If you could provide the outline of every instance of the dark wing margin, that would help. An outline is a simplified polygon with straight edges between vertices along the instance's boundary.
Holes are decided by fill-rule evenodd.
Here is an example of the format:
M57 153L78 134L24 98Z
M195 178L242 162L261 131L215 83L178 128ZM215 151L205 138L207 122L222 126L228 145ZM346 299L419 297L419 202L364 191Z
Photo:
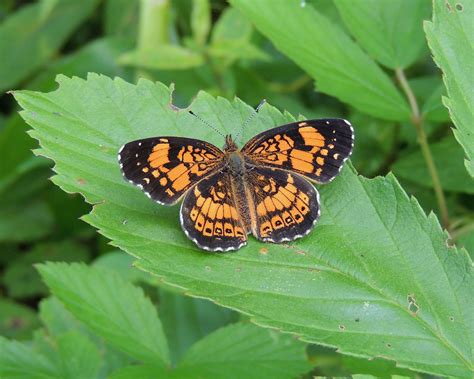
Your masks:
M155 137L130 142L122 146L119 152L118 157L123 176L131 183L136 185L144 191L147 196L161 204L170 205L176 203L186 191L203 178L220 169L223 163L223 152L213 145L196 139L176 137Z
M254 162L267 166L294 171L318 183L326 183L335 178L352 152L354 141L354 130L350 123L343 119L318 119L316 120L307 120L293 123L274 128L261 133L249 140L242 149L242 152Z
M320 215L319 194L312 184L299 175L288 171L273 168L261 167L254 167L248 176L247 191L250 197L253 208L252 231L256 238L263 241L278 243L295 240L306 235L313 229Z
M247 236L245 232L244 224L238 210L232 193L232 189L229 174L221 172L218 172L202 180L191 190L186 195L181 206L180 219L182 227L186 235L202 249L210 251L225 251L236 250L247 244Z

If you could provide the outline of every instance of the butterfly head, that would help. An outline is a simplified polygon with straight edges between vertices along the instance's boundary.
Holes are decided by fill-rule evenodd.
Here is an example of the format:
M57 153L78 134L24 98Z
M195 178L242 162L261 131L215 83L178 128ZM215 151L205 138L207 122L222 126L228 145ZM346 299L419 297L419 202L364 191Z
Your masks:
M237 151L238 149L238 148L231 135L230 134L225 136L225 143L223 149L227 152Z

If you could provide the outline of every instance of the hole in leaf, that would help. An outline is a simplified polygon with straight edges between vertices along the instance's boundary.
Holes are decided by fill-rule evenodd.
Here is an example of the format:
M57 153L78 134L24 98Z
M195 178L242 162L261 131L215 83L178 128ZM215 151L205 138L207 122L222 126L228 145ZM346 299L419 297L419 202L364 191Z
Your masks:
M339 324L339 328L342 332L343 331L345 330L345 326L341 324L340 326Z
M413 314L417 314L419 310L419 306L417 305L416 300L413 294L407 296L408 306L408 308Z
M464 9L463 5L460 3L456 3L455 7L457 11L462 12Z

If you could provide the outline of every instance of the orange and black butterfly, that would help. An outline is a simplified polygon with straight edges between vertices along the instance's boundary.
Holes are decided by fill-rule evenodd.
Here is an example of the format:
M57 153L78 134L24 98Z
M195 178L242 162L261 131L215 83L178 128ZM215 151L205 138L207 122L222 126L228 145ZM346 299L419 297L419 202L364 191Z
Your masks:
M176 137L157 137L138 140L125 144L119 151L119 161L124 177L139 187L152 199L163 205L171 205L183 198L180 213L181 226L188 237L201 248L210 251L222 251L237 250L247 243L247 235L251 233L259 240L277 243L293 240L305 236L314 226L320 214L319 195L316 189L308 180L318 183L327 183L337 175L352 151L354 138L353 128L348 121L341 119L318 119L296 122L271 129L254 136L240 150L230 135L225 137L225 144L222 150L212 144L196 139Z

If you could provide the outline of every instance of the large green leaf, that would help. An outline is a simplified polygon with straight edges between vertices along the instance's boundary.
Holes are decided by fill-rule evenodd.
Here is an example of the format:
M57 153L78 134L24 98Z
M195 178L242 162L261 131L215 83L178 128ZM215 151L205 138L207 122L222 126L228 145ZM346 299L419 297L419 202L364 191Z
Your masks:
M378 61L389 68L404 68L412 64L423 55L427 53L427 48L424 36L422 21L430 17L431 5L428 0L334 0L346 25L357 40L368 53Z
M301 7L299 1L245 0L231 0L232 4L236 7L254 23L256 27L274 43L276 47L310 74L316 81L317 90L336 97L366 113L383 119L396 120L409 120L409 111L406 102L385 73L374 62L368 55L339 28L318 12L311 6Z
M75 28L87 18L95 8L100 0L84 0L79 2L75 0L42 0L31 5L23 7L4 21L0 26L0 91L10 89L26 78L47 61L61 46L68 38Z
M87 80L59 77L60 86L57 91L46 94L28 91L16 92L15 96L24 109L22 116L34 129L32 135L40 140L41 153L56 161L54 182L67 191L82 193L88 202L97 203L92 213L84 218L118 246L138 258L138 265L192 295L204 297L249 314L254 323L298 334L304 340L339 348L341 352L367 357L381 356L395 361L398 365L437 374L470 377L472 373L472 350L470 344L474 339L474 311L472 263L465 250L452 247L446 242L448 238L433 215L426 216L416 201L407 197L392 175L371 180L359 176L349 167L332 183L321 187L322 216L318 226L308 237L291 244L274 245L260 243L251 238L247 247L233 254L208 254L198 250L184 235L179 226L178 207L164 207L153 203L138 190L123 180L117 162L117 151L123 143L137 138L171 134L199 138L220 145L223 139L185 111L176 111L170 106L171 90L164 85L143 80L136 85L92 74ZM191 106L193 111L225 133L237 130L253 109L238 100L231 102L201 92ZM245 139L260 131L292 120L266 104L243 133Z
M164 334L154 306L145 296L141 289L130 284L113 271L97 267L90 268L80 264L49 263L37 267L46 283L53 293L66 307L77 318L113 345L133 357L139 360L165 366L169 364L168 350Z
M449 110L452 119L456 127L453 134L464 149L466 156L465 165L470 175L474 178L474 49L474 0L459 1L447 0L445 1L433 1L434 11L432 22L425 22L425 30L429 44L436 62L443 72L444 83L447 89L448 97L444 98L444 104Z

